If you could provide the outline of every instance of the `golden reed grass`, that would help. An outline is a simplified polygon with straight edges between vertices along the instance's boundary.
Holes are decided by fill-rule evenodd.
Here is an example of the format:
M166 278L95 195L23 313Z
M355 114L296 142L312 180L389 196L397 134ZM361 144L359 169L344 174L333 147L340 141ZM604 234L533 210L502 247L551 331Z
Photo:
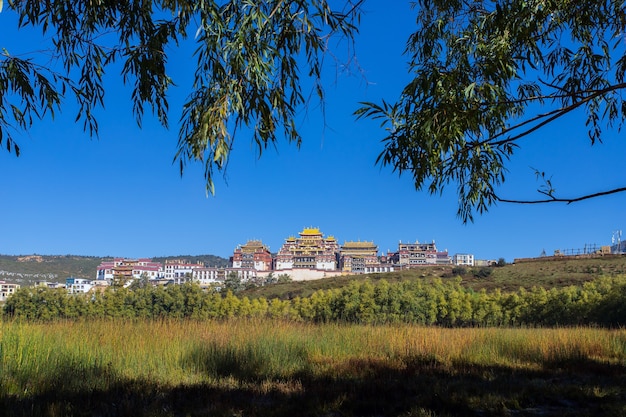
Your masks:
M404 325L373 326L328 324L318 325L269 320L187 321L130 321L101 320L97 321L59 322L45 324L6 322L0 324L0 395L26 395L48 389L74 390L106 388L121 380L145 380L169 386L198 383L236 386L253 385L258 389L297 389L299 378L308 375L315 377L332 377L342 373L358 375L364 363L373 363L393 369L401 369L416 361L429 361L445 366L470 365L538 369L549 363L580 360L626 365L626 330L610 330L586 327L545 329L457 328L453 329Z

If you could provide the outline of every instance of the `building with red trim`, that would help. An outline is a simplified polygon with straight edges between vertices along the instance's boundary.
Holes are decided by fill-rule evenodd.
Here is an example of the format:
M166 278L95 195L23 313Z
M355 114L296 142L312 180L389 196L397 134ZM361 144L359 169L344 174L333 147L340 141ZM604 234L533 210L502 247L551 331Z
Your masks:
M246 244L238 246L235 250L231 259L232 266L233 268L254 269L258 271L268 271L272 270L273 263L272 260L272 255L268 247L259 240L249 240Z

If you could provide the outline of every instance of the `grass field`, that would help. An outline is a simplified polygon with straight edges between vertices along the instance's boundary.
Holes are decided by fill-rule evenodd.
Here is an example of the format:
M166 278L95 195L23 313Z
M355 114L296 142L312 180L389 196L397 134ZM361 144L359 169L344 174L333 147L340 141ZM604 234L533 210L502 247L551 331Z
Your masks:
M255 321L197 322L193 321L130 322L104 321L46 323L0 323L0 415L23 416L400 416L626 416L626 330L608 330L589 328L531 329L464 328L460 329L402 326L310 325L267 320Z

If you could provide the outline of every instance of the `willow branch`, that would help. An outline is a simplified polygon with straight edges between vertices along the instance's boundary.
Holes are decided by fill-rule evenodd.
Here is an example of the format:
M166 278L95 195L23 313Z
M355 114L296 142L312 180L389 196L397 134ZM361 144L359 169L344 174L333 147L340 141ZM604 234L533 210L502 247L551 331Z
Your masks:
M626 187L618 188L606 191L589 194L581 196L574 198L563 198L551 197L550 199L538 200L517 200L505 199L495 196L495 199L499 202L507 203L524 204L533 204L552 203L556 202L569 204L593 198L614 194L626 191Z
M620 83L615 85L596 91L582 99L564 107L533 117L501 131L482 141L468 144L470 148L477 148L489 143L492 146L496 146L517 141L519 139L526 136L544 126L576 109L594 99L607 93L621 89L626 88L626 83ZM525 125L539 120L548 116L548 118L520 133L514 136L498 141L493 140L497 138L513 131Z

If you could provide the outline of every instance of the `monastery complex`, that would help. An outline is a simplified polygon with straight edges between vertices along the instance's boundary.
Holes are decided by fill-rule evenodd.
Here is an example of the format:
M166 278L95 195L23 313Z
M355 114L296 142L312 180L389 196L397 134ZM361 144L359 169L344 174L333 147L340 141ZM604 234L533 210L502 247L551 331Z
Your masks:
M222 282L230 275L234 273L243 280L265 279L269 276L286 276L295 281L317 279L340 275L390 272L402 269L426 266L455 264L474 266L474 255L462 254L449 257L447 250L439 251L434 242L426 243L399 243L397 251L378 256L378 245L371 241L346 241L340 245L334 236L326 236L317 228L310 227L304 229L295 236L287 237L278 252L274 253L260 240L252 240L236 247L230 260L230 267L224 268L212 267L183 260L169 260L162 265L149 259L132 260L121 258L101 263L97 271L97 282L112 282L115 277L131 280L141 277L153 282L181 284L190 280L207 286Z

